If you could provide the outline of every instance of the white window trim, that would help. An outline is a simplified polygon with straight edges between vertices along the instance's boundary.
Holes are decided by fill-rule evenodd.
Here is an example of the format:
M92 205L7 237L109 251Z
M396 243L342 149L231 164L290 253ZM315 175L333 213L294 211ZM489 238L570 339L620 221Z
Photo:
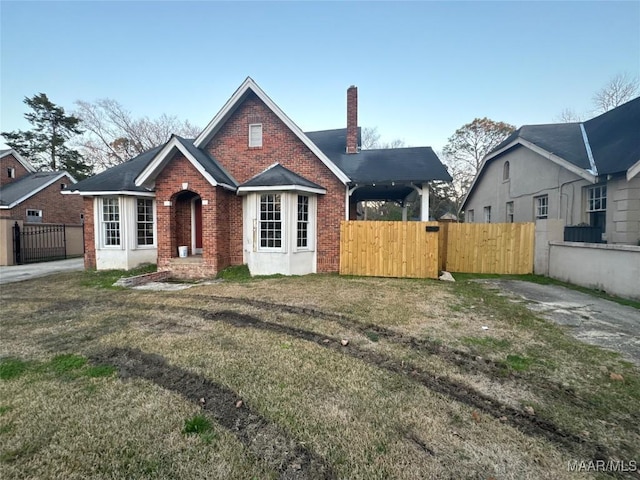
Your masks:
M251 148L261 148L263 145L263 127L262 123L250 123L248 129L248 146ZM254 143L252 135L252 128L259 127L259 131L260 135L258 144L258 138Z
M96 229L99 237L99 243L100 249L121 250L125 248L123 225L123 206L121 197L115 197L111 196L109 197L103 197L98 199L97 217L99 228ZM118 223L120 236L118 245L106 245L106 234L104 216L104 201L108 199L113 199L117 200L119 218Z
M514 203L515 202L511 201L510 202L506 202L505 207L506 215L505 217L506 223L514 223L514 212L515 210Z
M534 214L536 219L547 219L549 216L549 199L548 195L542 195L534 197L534 202L535 202L534 206L535 210ZM541 212L543 206L546 211L543 215ZM541 203L544 198L546 204L542 205Z
M305 192L294 192L292 195L292 203L295 207L293 230L292 234L293 248L294 252L314 252L316 248L315 242L316 238L317 218L317 195ZM297 242L298 227L297 208L298 196L304 196L308 197L308 209L307 232L307 246L302 247L298 247Z
M491 223L491 206L487 206L483 207L483 217L484 223Z
M474 223L475 219L475 215L474 209L470 209L466 212L467 214L465 221L467 223Z
M606 212L607 208L606 205L603 209L602 204L602 200L604 199L606 203L608 193L606 184L597 185L591 186L587 188L587 193L586 202L587 200L586 211L587 213ZM599 198L600 202L601 208L597 209L590 209L591 201L591 192L595 192L598 188L600 194L599 197L593 197L595 198ZM602 194L602 189L605 189L604 196Z
M271 193L258 194L256 195L257 203L256 208L257 206L257 235L256 242L257 251L262 252L285 253L289 250L287 248L289 227L287 219L287 205L288 195L283 192L269 192ZM263 247L261 240L261 227L262 221L260 217L261 213L261 199L263 195L280 195L280 219L281 247ZM269 220L265 220L264 222L269 222Z
M8 167L7 174L8 172L8 178L15 179L16 177L16 169L13 167Z
M147 197L142 197L138 198L135 198L134 206L135 212L134 220L135 236L135 249L140 250L154 249L157 248L157 226L156 203L154 199ZM138 242L138 219L137 204L139 200L151 201L152 218L153 228L153 244L148 244L140 245Z

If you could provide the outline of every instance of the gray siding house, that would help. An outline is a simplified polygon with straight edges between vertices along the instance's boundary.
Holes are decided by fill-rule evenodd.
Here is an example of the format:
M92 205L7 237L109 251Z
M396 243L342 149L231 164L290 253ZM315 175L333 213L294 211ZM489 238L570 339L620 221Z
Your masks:
M603 239L610 243L640 245L640 97L585 122L522 126L486 156L462 205L466 222L530 222L539 219L562 219L566 225L586 224L603 227Z

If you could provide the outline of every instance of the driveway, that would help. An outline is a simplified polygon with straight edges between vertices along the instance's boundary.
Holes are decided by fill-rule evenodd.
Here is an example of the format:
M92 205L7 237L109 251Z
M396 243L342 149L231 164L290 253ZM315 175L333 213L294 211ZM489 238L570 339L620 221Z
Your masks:
M57 273L82 270L84 267L84 259L83 257L49 262L36 263L24 265L0 266L0 284L11 283L45 276Z
M618 352L627 360L640 366L640 310L579 292L558 285L543 285L517 280L487 279L479 282L502 291L509 298L524 302L528 308L543 317L565 327L576 338L587 343L603 347Z

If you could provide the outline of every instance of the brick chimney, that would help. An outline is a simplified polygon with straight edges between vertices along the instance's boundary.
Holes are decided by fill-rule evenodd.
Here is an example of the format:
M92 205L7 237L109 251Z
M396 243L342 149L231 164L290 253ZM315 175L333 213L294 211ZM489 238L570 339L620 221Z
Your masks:
M352 85L347 89L347 124L346 147L346 154L358 153L358 127L357 112L358 108L357 91L357 87Z

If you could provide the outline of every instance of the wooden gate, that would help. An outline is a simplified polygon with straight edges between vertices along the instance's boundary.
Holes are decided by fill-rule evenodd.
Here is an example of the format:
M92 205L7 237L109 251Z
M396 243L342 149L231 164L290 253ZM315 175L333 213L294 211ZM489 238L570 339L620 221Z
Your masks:
M439 271L439 224L435 222L400 222L378 221L343 221L341 225L340 248L340 274L369 276L423 278L437 278Z

